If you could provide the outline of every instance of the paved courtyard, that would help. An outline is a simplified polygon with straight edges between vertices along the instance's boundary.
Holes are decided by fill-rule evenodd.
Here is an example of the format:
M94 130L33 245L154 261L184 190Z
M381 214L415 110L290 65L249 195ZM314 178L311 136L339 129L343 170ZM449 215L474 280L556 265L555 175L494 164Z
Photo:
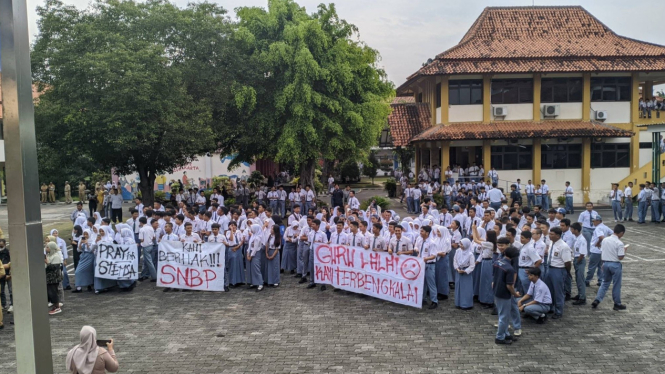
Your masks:
M259 293L243 288L232 289L230 293L164 293L152 283L142 283L130 294L114 292L100 295L67 293L62 314L50 318L54 368L55 373L65 373L65 355L77 343L80 327L88 323L97 329L99 338L115 338L121 373L201 373L250 372L268 373L353 372L385 373L410 372L500 373L504 372L627 373L665 373L665 302L663 298L662 267L665 262L663 243L665 225L637 225L631 222L624 242L631 244L624 267L623 302L629 308L622 312L612 311L611 295L595 311L588 306L576 307L567 302L563 319L539 325L530 320L523 323L523 335L513 346L496 346L494 340L496 317L477 305L472 311L456 310L452 299L442 301L437 311L421 310L341 292L307 290L292 277L286 276L278 289L268 288ZM15 372L14 326L8 325L9 315L5 315L6 328L0 332L0 367L3 373ZM46 206L54 222L67 216L72 207ZM598 288L594 280L587 296L590 304ZM6 208L0 209L0 224L6 228Z

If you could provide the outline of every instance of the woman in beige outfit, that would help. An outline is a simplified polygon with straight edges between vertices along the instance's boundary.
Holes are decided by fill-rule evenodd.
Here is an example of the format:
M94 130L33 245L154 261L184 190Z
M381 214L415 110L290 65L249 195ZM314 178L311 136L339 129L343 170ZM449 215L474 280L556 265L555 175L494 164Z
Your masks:
M117 372L119 367L117 359L113 348L113 340L107 344L108 350L97 346L96 339L96 330L90 326L84 326L80 333L81 343L70 350L67 356L66 363L67 369L73 374L105 374L107 371L113 373Z

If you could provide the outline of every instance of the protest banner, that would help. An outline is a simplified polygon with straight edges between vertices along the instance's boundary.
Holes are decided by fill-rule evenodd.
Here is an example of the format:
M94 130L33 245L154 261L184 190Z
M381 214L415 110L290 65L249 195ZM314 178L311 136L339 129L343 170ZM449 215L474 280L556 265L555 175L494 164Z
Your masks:
M352 247L344 245L322 244L317 243L314 248L314 261L315 283L328 284L341 289L370 296L397 303L418 308L422 307L422 292L424 283L425 267L423 260L418 257L402 255L390 255L385 252L375 252L366 250L360 247Z
M131 244L127 245L98 243L97 246L95 266L95 277L116 280L137 280L139 274L138 269L137 244Z
M158 255L158 275L157 286L162 287L207 291L224 291L225 253L225 246L221 243L185 243L173 241L163 241L159 244Z

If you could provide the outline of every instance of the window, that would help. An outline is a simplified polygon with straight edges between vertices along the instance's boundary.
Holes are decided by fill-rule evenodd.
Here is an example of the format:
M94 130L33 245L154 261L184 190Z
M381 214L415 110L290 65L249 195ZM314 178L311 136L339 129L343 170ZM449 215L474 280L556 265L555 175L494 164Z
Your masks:
M627 77L597 77L595 78L591 78L591 101L631 101L631 78Z
M505 79L503 80L493 80L491 84L491 103L494 104L533 103L533 79Z
M423 94L422 92L417 94L416 102L421 103L422 103L423 98Z
M582 78L556 78L552 79L541 79L541 102L546 103L582 102L582 97L583 83Z
M581 168L581 144L561 144L551 145L547 144L542 146L541 153L541 165L542 169L562 169Z
M449 81L449 105L461 105L482 104L483 88L482 80L460 80L454 81Z
M605 168L630 167L630 143L593 143L591 151L591 168Z
M498 170L511 170L532 169L532 145L524 146L519 146L491 146L491 165Z
M652 143L650 142L640 142L639 145L639 149L652 149Z
M436 108L440 108L441 106L441 83L438 83L436 86Z

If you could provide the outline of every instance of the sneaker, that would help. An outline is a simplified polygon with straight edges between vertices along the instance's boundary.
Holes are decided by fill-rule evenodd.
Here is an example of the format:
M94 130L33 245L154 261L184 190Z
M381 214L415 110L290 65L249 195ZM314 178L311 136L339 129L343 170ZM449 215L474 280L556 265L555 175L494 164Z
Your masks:
M585 299L581 299L579 300L578 300L572 303L572 304L577 306L578 305L586 305L586 301Z
M556 314L551 318L554 320L556 320L562 318L562 315L560 314Z
M53 305L50 301L48 304L48 307L52 307Z
M303 277L302 277L298 283L301 284L305 283L307 282L307 278Z
M539 317L536 321L537 324L544 324L546 322L547 318L546 314L545 316L543 316Z
M60 308L64 306L64 303L59 303L59 306Z
M502 345L508 345L512 344L512 340L505 340L496 339L495 337L495 344Z
M54 308L56 309L53 309L49 311L49 315L53 315L61 313L63 311L59 308Z
M627 308L625 305L621 304L614 304L613 310L617 311L624 310Z
M572 297L572 300L579 300L580 296L579 295L575 295L577 296Z
M277 284L273 284L273 287L278 287L279 286L278 282Z
M522 334L522 330L520 329L516 329L518 330L514 330L513 335L517 337L521 336Z
M436 309L438 307L438 303L432 303L429 307L429 309Z
M312 289L316 287L316 284L310 284L305 288L310 289Z
M322 285L320 288L321 291L325 291L327 289L326 286L327 285Z
M567 301L571 300L571 294L565 294L565 301Z
M7 313L13 313L13 305L10 305L7 309Z
M259 285L257 288L256 292L259 292L263 290L263 285Z
M595 300L594 300L591 306L594 309L596 309L600 302L601 301Z
M230 290L228 286L225 286L224 289L225 292L229 292Z

